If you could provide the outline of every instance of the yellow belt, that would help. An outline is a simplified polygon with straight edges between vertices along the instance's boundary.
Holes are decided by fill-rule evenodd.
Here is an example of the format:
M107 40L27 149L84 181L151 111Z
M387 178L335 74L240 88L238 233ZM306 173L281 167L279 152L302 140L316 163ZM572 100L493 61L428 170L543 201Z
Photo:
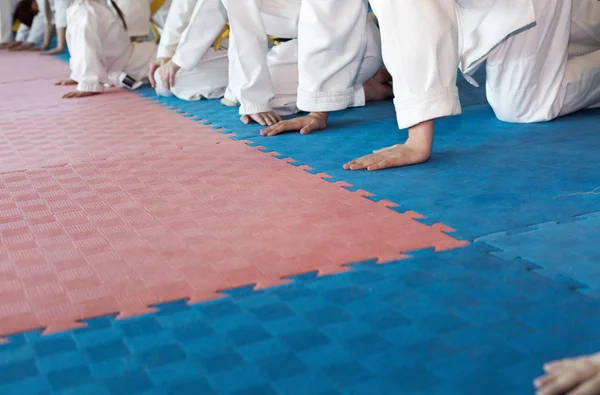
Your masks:
M216 52L217 51L222 48L221 47L221 41L230 37L230 25L231 24L227 23L219 35L216 39L213 44L213 48ZM281 44L280 40L282 39L272 36L269 35L268 38L274 45L279 45Z
M161 9L164 4L165 4L166 0L155 0L151 3L150 8L150 14L153 15Z
M18 21L15 21L12 28L15 33L17 32L20 26L20 21L16 20Z
M224 27L219 35L216 39L213 44L213 48L216 52L217 51L222 48L221 47L221 41L230 37L230 26L228 22Z

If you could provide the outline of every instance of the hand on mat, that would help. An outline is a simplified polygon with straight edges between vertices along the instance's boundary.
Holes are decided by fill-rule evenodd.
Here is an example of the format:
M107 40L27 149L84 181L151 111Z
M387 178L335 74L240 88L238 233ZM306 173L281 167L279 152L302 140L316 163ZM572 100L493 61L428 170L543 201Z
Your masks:
M253 114L242 115L240 119L244 124L248 124L252 122L256 122L262 126L270 126L275 124L281 121L281 118L277 114L272 111L268 112L265 112Z
M8 42L6 43L0 43L0 49L6 49L12 47L10 46L14 44L15 43Z
M9 48L10 51L21 51L30 50L34 49L34 45L31 43L17 43L17 45L15 45Z
M387 168L406 166L426 162L430 156L430 151L416 148L412 146L408 142L405 144L399 144L379 150L374 151L373 153L354 160L344 165L344 169L349 170L362 170L366 169L370 171L379 170Z
M590 356L584 356L572 359L565 359L544 365L545 375L536 379L534 383L537 395L596 395L600 394L600 353Z
M62 86L73 85L77 85L77 82L71 79L65 79L63 80L57 81L55 84L55 86Z
M328 113L326 112L314 112L307 115L288 120L280 121L274 125L266 129L261 130L260 134L263 136L273 136L290 131L298 131L302 134L308 134L313 131L325 129L327 127Z
M171 89L175 85L175 81L176 75L180 67L176 64L170 60L163 65L159 67L159 74L160 78L166 89Z
M148 76L152 87L156 89L156 81L154 77L156 70L163 65L170 61L170 58L160 58L150 63L149 68L149 74Z
M64 95L63 94L63 99L78 98L88 97L91 96L96 95L101 93L97 92L87 92L75 91L71 91L73 92L69 92Z
M361 170L366 169L370 171L379 170L387 168L398 167L418 164L428 161L431 155L434 133L434 121L426 121L409 128L409 137L404 144L399 144L379 150L374 151L373 153L351 161L343 166L345 170Z

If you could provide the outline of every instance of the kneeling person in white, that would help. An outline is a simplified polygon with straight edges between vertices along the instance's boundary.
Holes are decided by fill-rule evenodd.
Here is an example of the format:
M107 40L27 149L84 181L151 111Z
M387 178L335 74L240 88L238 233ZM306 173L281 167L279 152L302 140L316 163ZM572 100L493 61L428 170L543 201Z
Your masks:
M435 119L460 114L461 110L456 85L456 65L468 77L486 60L487 83L486 88L487 97L497 117L502 121L523 123L548 121L579 110L600 106L600 2L596 0L491 0L485 1L463 0L423 1L406 3L393 0L370 0L373 8L380 18L382 32L384 61L394 79L395 101L399 129L409 128L409 137L406 142L376 152L348 163L344 167L351 170L367 169L371 170L416 164L427 161L431 155Z
M228 39L220 36L227 22L227 17L225 9L220 0L181 0L172 5L159 46L158 59L151 67L150 72L154 74L151 79L158 95L163 96L175 96L181 99L190 101L220 98L224 95L228 82ZM216 39L218 45L214 45Z
M252 120L270 128L262 130L261 134L271 136L287 131L303 129L304 123L311 122L310 116L297 118L291 121L281 121L280 116L292 115L299 112L298 103L299 78L305 71L298 63L298 32L302 1L265 0L261 2L247 2L228 9L233 35L233 44L230 49L230 87L240 104L240 113L242 122L247 123ZM387 93L378 98L368 92L370 85L366 83L371 80L382 66L381 48L378 29L374 18L367 16L365 4L364 12L357 18L365 25L364 36L360 37L362 48L360 55L354 61L354 74L348 77L353 92L347 104L348 108L363 106L367 100L375 100L391 97L392 87L387 85ZM267 36L284 37L287 41L279 43L274 38L275 44L268 50ZM346 59L331 57L328 62L333 63L340 62L345 63ZM386 90L386 83L381 83L381 87Z
M148 66L156 55L156 44L152 42L135 43L130 41L127 31L127 27L120 9L111 1L111 6L104 0L75 0L73 4L68 10L67 21L68 26L67 41L71 54L70 64L71 70L71 76L69 80L61 81L56 85L64 85L77 84L77 90L66 94L64 98L81 97L102 93L105 85L134 89L140 86L148 76Z

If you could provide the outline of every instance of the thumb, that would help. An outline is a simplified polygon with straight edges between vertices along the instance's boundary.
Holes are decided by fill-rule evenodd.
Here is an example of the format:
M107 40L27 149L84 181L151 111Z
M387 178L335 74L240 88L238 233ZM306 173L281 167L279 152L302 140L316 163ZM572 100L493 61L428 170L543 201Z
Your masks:
M304 135L309 134L316 129L317 129L318 124L314 121L312 121L300 129L300 134Z

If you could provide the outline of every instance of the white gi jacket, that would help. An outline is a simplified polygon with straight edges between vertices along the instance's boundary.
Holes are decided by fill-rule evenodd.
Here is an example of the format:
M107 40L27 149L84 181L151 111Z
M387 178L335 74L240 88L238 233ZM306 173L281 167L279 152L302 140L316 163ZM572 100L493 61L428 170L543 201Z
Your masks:
M157 58L171 58L174 56L182 35L188 26L195 6L198 0L177 0L171 5L166 19L158 48Z
M150 3L146 0L114 0L114 1L123 13L128 27L127 32L130 37L144 37L150 35L150 21L151 17L150 10Z
M27 42L33 44L41 44L44 38L46 26L45 6L43 0L37 0L39 10L38 14L34 18L31 26L28 30L24 30L23 33L26 31Z
M205 55L227 23L227 12L221 0L196 0L194 8L187 27L182 33L174 55L172 58L173 62L185 70L191 70L198 66Z
M105 84L119 86L119 75L125 68L132 52L132 44L127 33L122 24L121 20L107 3L103 1L87 0L74 0L73 4L67 11L67 41L70 52L71 79L78 82L77 90L88 92L103 92Z
M67 28L67 9L71 4L73 0L54 0L54 22L57 29L63 28Z

